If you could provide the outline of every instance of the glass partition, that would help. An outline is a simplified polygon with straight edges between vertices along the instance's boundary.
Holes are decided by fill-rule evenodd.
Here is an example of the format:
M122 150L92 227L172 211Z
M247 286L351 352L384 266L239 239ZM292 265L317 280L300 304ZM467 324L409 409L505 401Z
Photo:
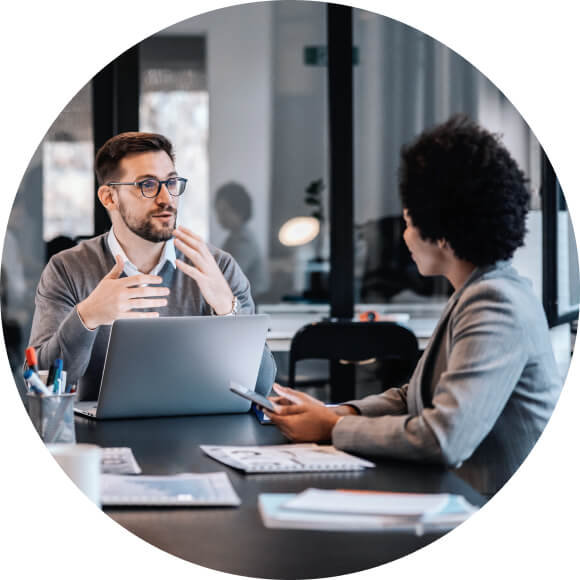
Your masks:
M539 209L540 166L540 147L524 120L498 89L472 65L446 46L417 30L380 15L353 9L353 40L359 57L354 66L354 85L355 245L355 294L362 303L379 305L398 304L407 310L424 305L437 310L452 290L444 278L425 278L420 276L402 240L402 210L398 194L398 171L401 147L411 141L425 129L446 120L455 113L466 113L490 130L499 134L530 180L533 196L532 209ZM520 261L525 273L537 279L542 273L536 271L537 260L528 260L528 255ZM530 235L535 239L538 235L536 221L532 219Z
M206 57L206 43L204 37L194 33L187 36L181 35L159 34L144 40L139 46L140 64L140 105L139 118L140 130L161 133L171 140L177 153L177 171L189 180L185 194L179 198L179 220L204 237L209 234L209 162L208 157L209 99L207 84Z
M78 92L55 120L37 149L26 170L16 194L8 222L2 258L1 290L3 330L10 363L13 370L21 366L32 320L35 290L45 263L55 253L74 245L78 239L93 235L93 209L94 205L93 170L94 149L93 144L91 87L89 83ZM18 372L15 376L20 383L21 377Z
M327 302L328 256L328 224L324 222L317 236L302 236L303 229L292 230L293 219L311 216L318 211L316 222L324 211L327 177L327 71L323 57L317 57L326 45L326 5L317 3L283 2L249 4L218 10L181 22L157 35L166 43L182 42L184 38L204 38L206 54L204 76L207 80L208 116L207 149L208 178L206 189L190 188L183 200L191 204L188 211L182 211L182 222L206 236L211 243L232 253L250 278L254 299L260 304L292 303L306 299ZM187 171L195 173L204 161L200 144L199 156L194 158L182 147L177 150L179 171L184 161L191 164ZM180 122L189 122L190 112L179 116ZM320 184L315 192L306 192L315 181ZM291 237L279 236L283 226ZM144 99L142 95L142 124Z

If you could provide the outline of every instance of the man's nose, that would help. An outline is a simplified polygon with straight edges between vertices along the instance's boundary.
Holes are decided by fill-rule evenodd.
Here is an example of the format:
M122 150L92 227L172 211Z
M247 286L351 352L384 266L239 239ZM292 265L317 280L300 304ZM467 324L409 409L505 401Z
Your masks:
M156 197L156 203L159 205L173 205L173 198L170 194L166 183L161 185L161 189Z

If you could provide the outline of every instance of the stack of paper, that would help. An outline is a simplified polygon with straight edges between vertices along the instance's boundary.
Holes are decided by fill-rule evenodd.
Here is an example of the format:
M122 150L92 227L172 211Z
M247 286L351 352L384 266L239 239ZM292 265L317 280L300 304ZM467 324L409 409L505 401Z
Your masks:
M477 508L468 503L463 496L448 494L423 494L336 490L309 489L300 494L260 494L259 499L259 508L265 526L272 528L286 528L347 531L382 530L410 530L419 535L426 532L448 530L467 519Z

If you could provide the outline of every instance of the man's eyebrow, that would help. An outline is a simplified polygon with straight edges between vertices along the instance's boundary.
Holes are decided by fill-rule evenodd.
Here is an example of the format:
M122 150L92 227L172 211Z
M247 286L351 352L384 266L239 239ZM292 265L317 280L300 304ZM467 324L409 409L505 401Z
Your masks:
M159 177L155 175L151 174L144 174L136 177L135 176L135 181L139 181L144 179L148 179L150 178L159 180ZM177 176L179 174L174 170L167 174L166 178Z

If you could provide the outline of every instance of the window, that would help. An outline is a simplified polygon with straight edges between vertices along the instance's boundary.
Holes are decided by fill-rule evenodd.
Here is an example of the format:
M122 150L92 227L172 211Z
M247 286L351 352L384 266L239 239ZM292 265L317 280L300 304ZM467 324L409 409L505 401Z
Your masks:
M206 238L209 233L209 163L208 159L209 99L206 77L205 50L205 39L200 36L153 36L143 41L140 46L140 75L141 79L139 120L140 130L163 134L173 143L176 154L176 167L179 174L188 179L187 189L179 201L178 221Z
M43 219L43 239L48 242L60 236L65 236L73 239L79 236L91 236L94 230L93 217L94 198L93 190L94 186L93 165L94 154L92 126L92 109L90 84L87 84L70 102L56 120L48 132L41 146L42 157Z

